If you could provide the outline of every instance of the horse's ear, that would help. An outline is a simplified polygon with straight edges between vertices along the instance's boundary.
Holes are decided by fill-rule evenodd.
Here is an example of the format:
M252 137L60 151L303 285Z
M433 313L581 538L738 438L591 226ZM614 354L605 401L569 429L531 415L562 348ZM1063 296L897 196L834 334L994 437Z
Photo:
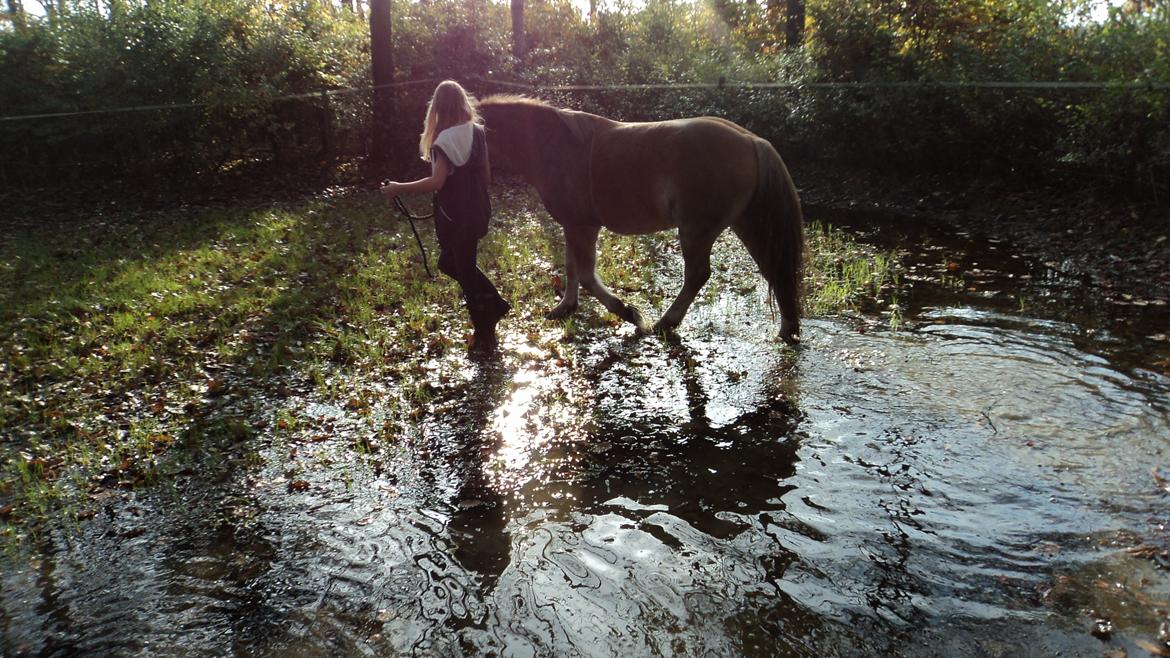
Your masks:
M583 144L587 142L593 131L593 123L587 119L586 113L568 110L558 110L557 115L569 130L575 140Z

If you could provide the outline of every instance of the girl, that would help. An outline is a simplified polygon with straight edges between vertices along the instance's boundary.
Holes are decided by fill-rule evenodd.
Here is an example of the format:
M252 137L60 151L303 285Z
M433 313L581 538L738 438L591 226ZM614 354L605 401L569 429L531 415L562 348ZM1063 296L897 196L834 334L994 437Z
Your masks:
M431 162L432 172L429 177L407 183L389 182L380 189L388 199L401 194L432 192L436 231L440 247L439 269L459 283L474 327L472 350L490 350L497 345L495 328L499 320L510 310L510 306L476 264L477 243L487 232L491 211L487 188L491 176L484 129L472 97L456 82L448 80L438 84L428 105L419 146L421 159Z

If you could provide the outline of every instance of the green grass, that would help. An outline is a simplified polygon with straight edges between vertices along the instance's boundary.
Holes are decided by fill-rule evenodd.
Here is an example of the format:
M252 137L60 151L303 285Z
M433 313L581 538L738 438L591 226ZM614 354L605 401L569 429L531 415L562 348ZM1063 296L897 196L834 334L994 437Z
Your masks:
M9 547L34 535L48 519L85 515L89 499L106 491L132 488L197 468L224 468L235 460L246 467L263 461L249 441L262 433L274 439L313 428L295 409L282 407L290 386L311 387L315 396L365 416L378 437L397 420L409 423L437 395L435 383L455 378L470 327L455 284L442 275L427 279L408 225L393 214L389 204L371 193L353 192L339 196L255 207L207 208L96 219L79 217L74 224L8 229L0 240L0 530ZM610 331L621 323L586 297L577 316L556 324L540 317L552 304L562 275L562 235L528 191L509 189L497 193L495 228L481 246L481 263L516 309L508 328L558 358L567 343L591 331ZM808 312L822 314L879 303L896 283L893 257L861 249L837 231L812 228ZM669 252L674 237L605 235L599 247L601 275L610 287L652 316L670 302L681 277L663 278L669 259L647 262L647 255ZM437 257L431 228L424 229L433 267ZM359 453L372 454L374 445L357 443Z
M896 254L882 251L854 240L841 231L814 221L807 229L810 257L806 270L805 313L812 315L827 315L851 312L873 313L883 311L888 315L891 328L896 329L900 326L902 319L898 295L900 288L900 265Z

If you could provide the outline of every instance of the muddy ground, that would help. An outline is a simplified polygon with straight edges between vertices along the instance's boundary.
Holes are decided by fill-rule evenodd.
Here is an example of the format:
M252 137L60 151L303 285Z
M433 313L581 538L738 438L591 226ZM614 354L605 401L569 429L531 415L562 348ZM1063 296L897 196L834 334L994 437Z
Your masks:
M1008 243L1024 256L1031 256L1066 275L1080 278L1087 284L1100 288L1105 298L1165 304L1170 300L1170 209L1165 200L1132 200L1109 188L1085 186L1075 189L1069 181L1013 182L997 178L948 174L922 174L912 175L855 168L831 163L793 163L792 174L807 208L875 212L899 221L944 223L959 231Z

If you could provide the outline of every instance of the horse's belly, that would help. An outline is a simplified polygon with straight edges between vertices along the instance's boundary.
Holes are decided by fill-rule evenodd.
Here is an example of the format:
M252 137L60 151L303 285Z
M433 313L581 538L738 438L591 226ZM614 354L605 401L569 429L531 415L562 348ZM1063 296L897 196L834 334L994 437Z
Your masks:
M594 206L601 224L613 231L626 234L642 234L666 230L674 226L671 210L676 192L673 181L661 171L656 171L635 161L628 161L603 173L594 170L592 195Z
M646 211L637 211L627 208L598 213L602 225L614 232L628 235L652 233L669 229L675 227L668 215L662 213Z

